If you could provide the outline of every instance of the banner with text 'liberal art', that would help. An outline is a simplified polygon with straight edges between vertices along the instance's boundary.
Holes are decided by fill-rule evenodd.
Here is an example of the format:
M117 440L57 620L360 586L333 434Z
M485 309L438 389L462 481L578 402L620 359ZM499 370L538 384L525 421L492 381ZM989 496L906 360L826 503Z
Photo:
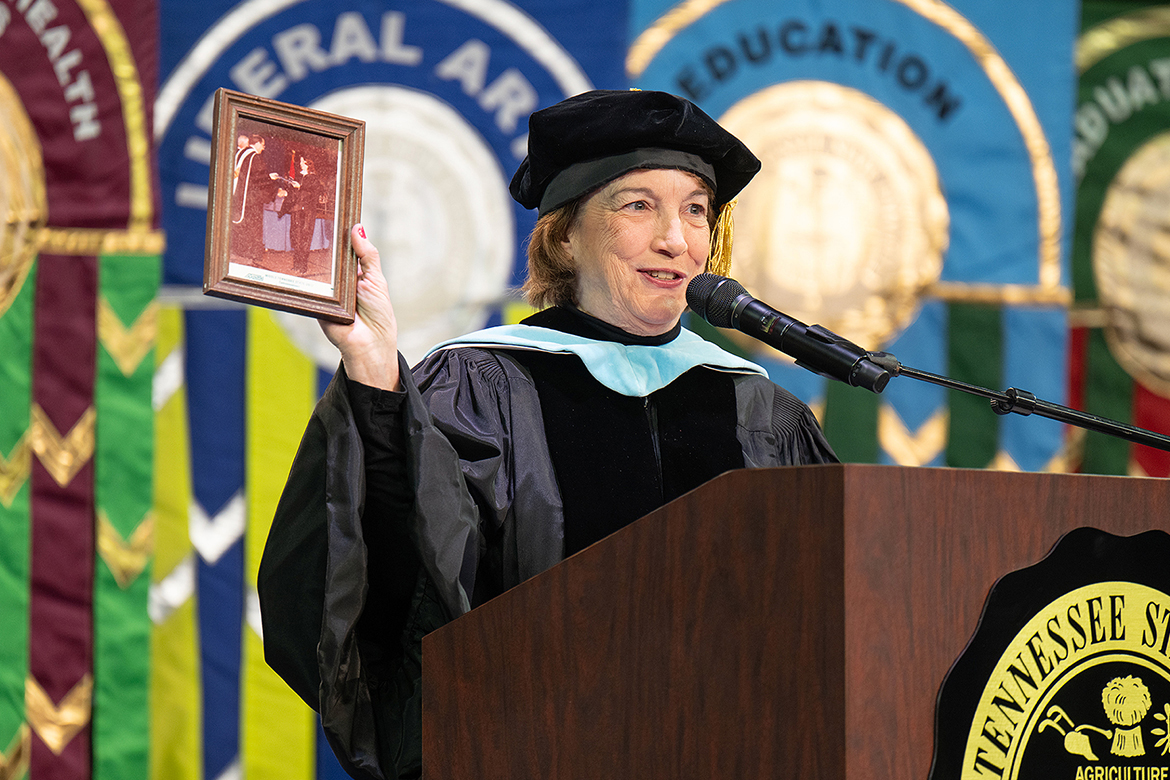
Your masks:
M803 321L823 325L869 348L890 350L904 364L998 390L1013 385L1060 404L1066 400L1066 310L1071 297L1064 257L1071 199L1069 118L1073 95L1072 50L1078 3L1066 0L1013 4L931 0L814 0L677 3L667 0L636 0L632 13L632 41L625 66L636 86L674 91L689 97L746 141L763 161L763 171L741 195L737 209L733 274L756 296ZM1059 470L1068 466L1062 427L1048 420L995 417L986 401L899 377L880 398L793 368L764 348L735 340L731 343L767 364L777 380L820 409L830 440L844 460L888 463Z
M557 0L341 0L325 3L267 0L190 2L163 0L161 78L154 130L159 149L163 223L168 235L156 390L159 543L152 606L156 626L153 776L182 780L239 776L286 779L341 776L310 711L263 663L254 577L272 513L313 402L339 360L314 321L255 308L246 310L201 296L214 91L220 86L363 120L366 134L361 220L380 249L402 330L401 348L412 363L436 342L509 317L522 272L523 244L535 218L512 202L506 186L525 152L527 117L535 109L592 87L622 87L627 15L625 0L564 3ZM273 241L264 251L284 252L274 203L264 217ZM285 171L291 160L280 159L273 169Z

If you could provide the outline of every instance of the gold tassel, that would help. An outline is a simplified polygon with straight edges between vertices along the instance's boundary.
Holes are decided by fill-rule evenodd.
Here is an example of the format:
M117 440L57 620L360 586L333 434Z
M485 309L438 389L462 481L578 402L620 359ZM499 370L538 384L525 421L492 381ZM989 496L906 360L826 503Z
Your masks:
M721 276L728 276L730 272L733 237L733 227L732 212L737 203L737 199L733 199L722 207L712 232L707 272Z

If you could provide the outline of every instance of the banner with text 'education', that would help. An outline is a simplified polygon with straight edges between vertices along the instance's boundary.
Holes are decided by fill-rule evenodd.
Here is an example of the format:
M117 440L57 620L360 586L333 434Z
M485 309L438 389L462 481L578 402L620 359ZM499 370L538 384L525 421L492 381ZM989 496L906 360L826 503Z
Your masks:
M219 86L366 121L362 221L382 255L402 330L401 350L413 363L435 342L512 317L527 236L535 219L509 198L507 184L526 151L527 118L531 111L592 87L622 87L627 15L625 0L564 3L557 0L418 0L311 2L272 0L187 2L163 0L161 78L154 130L159 149L163 223L167 233L156 395L159 456L157 510L160 526L152 606L156 629L153 775L170 780L342 777L311 712L264 664L255 587L256 570L274 508L314 401L339 361L313 320L254 308L245 309L202 297L213 95ZM280 216L266 204L265 254L272 264L292 262Z
M636 0L626 68L635 85L687 95L743 139L762 159L763 171L741 195L736 211L734 275L757 297L805 322L821 324L864 346L892 352L903 364L997 390L1014 385L1055 403L1066 402L1066 310L1071 297L1064 255L1071 200L1069 117L1075 84L1070 59L1078 12L1074 0L1049 0L1011 5L931 0L817 0L675 3L670 0ZM1064 431L1053 421L994 416L987 402L906 378L896 378L879 398L791 367L768 349L734 339L730 342L768 365L775 378L822 411L827 434L843 460L1058 471L1067 467Z

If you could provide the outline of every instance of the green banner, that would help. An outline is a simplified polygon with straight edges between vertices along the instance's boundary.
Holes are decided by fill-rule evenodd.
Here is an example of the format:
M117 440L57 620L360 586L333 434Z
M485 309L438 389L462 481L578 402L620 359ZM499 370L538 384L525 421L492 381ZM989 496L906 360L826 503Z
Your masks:
M1075 304L1070 324L1080 332L1072 357L1073 395L1080 397L1087 412L1160 432L1170 432L1170 325L1166 301L1170 299L1170 281L1165 272L1168 253L1164 226L1170 186L1170 5L1090 1L1083 4L1082 31L1076 48L1079 85L1074 125L1073 169L1077 179L1075 236L1072 251ZM1170 476L1170 455L1100 434L1085 435L1081 469L1086 472Z
M6 310L0 311L0 426L0 613L3 617L3 629L0 633L0 753L0 766L13 778L19 778L28 759L27 728L25 724L25 678L28 666L28 640L30 517L29 482L32 454L30 430L32 306L36 272L35 265L22 286L12 291L14 295Z
M153 420L151 400L158 307L154 300L160 276L160 258L156 255L114 255L101 257L98 311L99 358L95 399L97 410L96 451L96 524L98 561L95 570L95 661L93 778L101 780L147 776L149 748L149 669L151 625L147 610L150 581L149 567L155 534L152 507Z

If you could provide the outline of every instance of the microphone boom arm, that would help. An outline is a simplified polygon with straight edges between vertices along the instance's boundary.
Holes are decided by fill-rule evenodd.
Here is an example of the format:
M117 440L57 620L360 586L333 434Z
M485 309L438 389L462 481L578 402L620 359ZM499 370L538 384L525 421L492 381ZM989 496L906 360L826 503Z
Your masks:
M691 279L686 292L687 303L696 314L714 326L739 330L796 359L797 365L818 374L878 393L882 392L891 377L906 376L991 400L992 410L1001 415L1014 413L1026 416L1035 414L1089 430L1170 452L1170 437L1141 428L1076 410L1040 399L1030 392L1013 388L1001 393L902 365L893 354L868 351L819 325L808 326L754 298L735 280L709 273L702 273Z
M1078 427L1158 449L1164 451L1170 451L1170 437L1142 428L1077 410L1038 398L1031 392L1014 388L1001 392L991 390L900 364L894 356L887 353L870 352L870 360L886 369L893 376L905 376L988 399L995 414L1004 415L1014 413L1026 416L1034 414Z

